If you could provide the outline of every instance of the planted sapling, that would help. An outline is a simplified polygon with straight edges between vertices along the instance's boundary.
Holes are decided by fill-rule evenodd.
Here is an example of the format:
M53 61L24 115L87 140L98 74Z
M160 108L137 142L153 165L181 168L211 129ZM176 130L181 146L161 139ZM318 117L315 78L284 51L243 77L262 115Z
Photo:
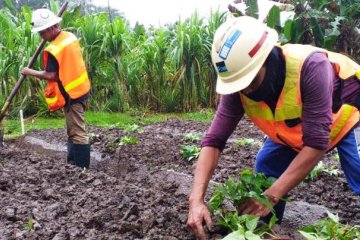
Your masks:
M246 169L242 171L238 180L231 178L227 180L224 184L220 184L215 187L214 193L209 202L210 209L218 219L218 224L219 224L233 231L224 239L259 239L262 234L271 232L271 229L277 220L274 214L268 225L264 223L260 228L258 225L259 217L248 215L239 216L236 210L247 200L254 199L260 202L269 208L274 213L273 207L266 196L262 195L263 191L271 186L275 180L274 178L266 178L264 174L255 174ZM233 207L233 209L224 208L223 203L225 200L231 203ZM235 236L238 238L233 238L230 236Z
M328 217L312 225L302 228L299 232L308 240L338 239L341 240L360 240L360 228L351 226L346 224L341 224L339 221L339 217L327 211Z
M128 137L129 136L125 136L121 138L120 141L119 145L137 144L138 143L138 139L136 137L132 136Z
M34 224L33 219L29 218L29 219L25 221L24 226L24 228L25 230L30 232L33 228Z
M338 176L339 172L339 170L334 166L325 166L322 161L319 161L319 162L315 167L305 179L308 180L313 180L319 176L319 174L323 172L331 176Z
M258 141L254 139L250 138L242 138L240 139L235 142L235 146L238 147L252 146L256 145L257 146L261 146L261 143Z
M135 124L130 124L126 126L125 127L124 129L125 133L142 133L142 131L143 131L139 125Z
M181 146L180 151L181 155L186 159L189 161L193 160L194 159L198 158L201 149L198 147L194 146L184 145L185 146Z
M202 134L200 133L187 133L186 135L185 133L183 140L184 138L184 141L190 142L194 142L198 141L202 138Z

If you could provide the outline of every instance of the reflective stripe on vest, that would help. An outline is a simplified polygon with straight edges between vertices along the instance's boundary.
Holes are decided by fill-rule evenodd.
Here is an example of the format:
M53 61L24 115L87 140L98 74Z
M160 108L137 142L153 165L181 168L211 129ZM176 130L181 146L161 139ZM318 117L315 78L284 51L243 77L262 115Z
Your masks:
M77 38L73 35L71 35L61 41L56 45L49 45L46 49L46 51L50 52L55 58L58 56L59 52L60 52L67 46L73 42L77 41Z
M66 92L67 92L79 86L85 82L88 78L88 76L87 72L84 72L80 77L74 80L65 86L64 87Z
M357 76L360 71L360 66L343 55L336 53L329 52L324 50L307 45L302 45L289 44L282 46L278 46L282 49L286 62L286 74L284 86L278 100L274 114L265 102L257 102L250 99L240 93L240 95L244 110L251 120L274 141L280 144L288 145L298 152L303 147L302 136L302 128L300 123L295 126L289 127L285 124L285 120L301 119L302 115L302 105L300 87L300 76L303 63L310 54L315 51L320 51L325 53L332 64L337 75L343 80L355 75ZM352 128L353 126L359 122L359 113L358 109L352 106L344 104L336 114L333 114L333 124L330 126L331 130L329 137L330 143L328 150L332 149Z

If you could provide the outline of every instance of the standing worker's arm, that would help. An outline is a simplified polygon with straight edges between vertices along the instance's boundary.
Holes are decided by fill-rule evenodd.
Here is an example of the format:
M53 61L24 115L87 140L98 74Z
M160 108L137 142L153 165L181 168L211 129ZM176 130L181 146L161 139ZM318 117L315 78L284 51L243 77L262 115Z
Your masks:
M218 163L220 155L220 150L216 148L212 147L203 147L200 153L196 166L192 188L192 190L189 199L189 212L187 224L191 227L197 238L198 239L208 239L204 231L203 224L204 220L210 230L212 223L211 219L211 215L204 201L205 195L209 182Z
M57 73L55 72L39 71L26 67L22 69L21 73L28 76L32 76L40 79L47 80L52 80L56 79Z

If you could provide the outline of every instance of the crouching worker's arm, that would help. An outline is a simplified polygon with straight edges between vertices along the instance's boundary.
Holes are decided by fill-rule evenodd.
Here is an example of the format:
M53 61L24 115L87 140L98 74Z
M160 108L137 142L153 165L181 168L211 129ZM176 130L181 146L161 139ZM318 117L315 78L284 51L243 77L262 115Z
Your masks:
M191 193L189 199L189 212L188 216L187 225L191 228L195 235L197 239L207 239L204 229L203 225L204 221L209 229L211 229L212 222L210 212L207 207L204 200L206 191L210 180L217 165L220 155L220 150L216 148L212 147L203 147L200 153L196 166L192 188Z

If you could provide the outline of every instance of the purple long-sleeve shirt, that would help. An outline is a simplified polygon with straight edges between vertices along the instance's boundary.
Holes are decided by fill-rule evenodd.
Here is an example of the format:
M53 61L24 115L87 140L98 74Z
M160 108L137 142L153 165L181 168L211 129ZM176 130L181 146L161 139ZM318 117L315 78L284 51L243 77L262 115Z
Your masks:
M332 103L333 93L336 93L341 87L341 80L336 78L334 71L328 59L323 53L312 53L303 64L301 78L301 93L303 105L302 114L302 123L303 139L304 145L321 150L327 149L329 142L329 138L330 126L332 118ZM202 147L209 146L215 147L223 151L227 140L234 130L244 114L240 98L239 93L234 93L227 95L222 95L220 101L215 117L210 126L202 141ZM341 96L341 101L352 105L356 105L357 98L360 92L360 81L354 77L343 82L344 84Z

